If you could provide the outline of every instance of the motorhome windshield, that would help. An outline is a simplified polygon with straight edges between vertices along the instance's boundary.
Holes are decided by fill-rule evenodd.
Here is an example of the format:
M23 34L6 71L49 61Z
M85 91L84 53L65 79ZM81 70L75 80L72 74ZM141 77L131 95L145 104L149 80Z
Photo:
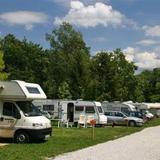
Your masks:
M16 103L23 112L26 117L35 116L41 116L42 114L40 110L29 101L17 101Z

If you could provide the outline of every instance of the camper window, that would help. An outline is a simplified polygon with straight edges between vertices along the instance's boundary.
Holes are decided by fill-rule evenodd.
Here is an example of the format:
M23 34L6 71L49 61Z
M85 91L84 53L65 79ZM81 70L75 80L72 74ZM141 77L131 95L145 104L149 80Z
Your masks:
M34 87L26 87L29 93L34 94L40 94L40 90L39 92L38 88Z
M40 110L29 101L18 101L16 102L20 109L23 111L24 115L28 117L29 116L41 116L42 114Z
M54 111L54 105L43 105L43 110L46 111Z
M95 113L95 111L94 106L86 106L86 113Z
M75 111L78 112L83 112L84 110L84 106L75 106Z
M3 115L8 116L10 116L15 117L19 112L15 105L14 104L9 102L5 102L3 105Z
M124 107L122 107L121 110L122 112L127 113L129 112L128 108Z

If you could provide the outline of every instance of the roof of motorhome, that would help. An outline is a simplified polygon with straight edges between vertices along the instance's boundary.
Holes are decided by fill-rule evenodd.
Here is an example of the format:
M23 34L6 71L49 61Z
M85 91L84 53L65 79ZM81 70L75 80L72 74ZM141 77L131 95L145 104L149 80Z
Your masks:
M158 109L159 108L160 110L160 103L142 103L148 106L147 107L148 109L153 108L157 108Z
M128 106L133 109L136 107L132 104L126 102L122 103Z
M96 101L97 102L94 102L96 106L101 106L101 103Z
M28 83L23 81L15 80L13 81L0 81L0 99L31 99L29 100L36 99L46 99L46 96L42 89L38 84L32 83Z
M87 106L91 106L95 105L95 103L91 101L86 101L80 100L76 101L78 100L65 100L63 101L63 100L59 102L61 103L75 103L73 104L78 106L79 105Z

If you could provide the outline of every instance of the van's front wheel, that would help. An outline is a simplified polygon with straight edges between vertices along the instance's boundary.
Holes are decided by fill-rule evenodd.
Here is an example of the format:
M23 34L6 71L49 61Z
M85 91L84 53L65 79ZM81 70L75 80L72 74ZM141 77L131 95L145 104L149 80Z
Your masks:
M29 141L29 136L26 132L22 131L18 131L18 133L17 131L14 137L14 141L17 143L21 143L22 144L30 142Z

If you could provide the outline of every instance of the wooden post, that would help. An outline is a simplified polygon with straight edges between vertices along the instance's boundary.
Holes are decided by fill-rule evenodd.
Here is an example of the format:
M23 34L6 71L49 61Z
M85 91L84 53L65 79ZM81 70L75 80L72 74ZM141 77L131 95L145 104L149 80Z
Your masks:
M92 138L94 141L95 135L95 126L93 124L92 129Z
M90 121L90 123L92 126L92 138L94 141L95 135L95 129L96 119L95 121L94 119Z

